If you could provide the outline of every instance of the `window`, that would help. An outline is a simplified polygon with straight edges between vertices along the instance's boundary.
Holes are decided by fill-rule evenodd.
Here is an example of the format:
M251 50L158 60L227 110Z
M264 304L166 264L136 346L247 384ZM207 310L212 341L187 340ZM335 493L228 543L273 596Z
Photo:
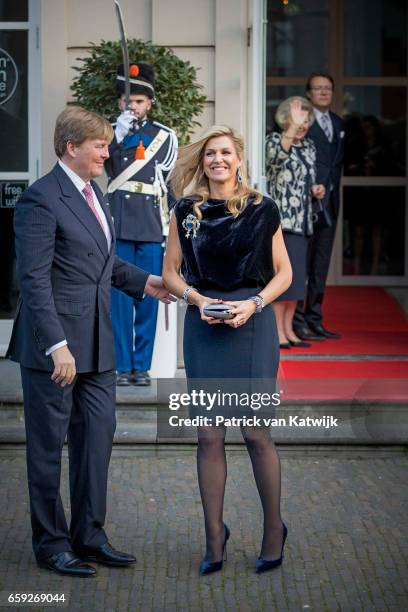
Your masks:
M17 291L15 279L13 219L15 205L19 197L32 179L36 178L39 158L40 138L35 136L39 128L38 104L39 92L34 90L38 82L36 76L39 71L39 55L36 43L36 28L35 23L38 18L39 4L38 0L0 0L0 188L0 226L1 230L0 249L0 319L12 318L17 299ZM8 340L1 337L1 344ZM0 337L4 328L0 325Z

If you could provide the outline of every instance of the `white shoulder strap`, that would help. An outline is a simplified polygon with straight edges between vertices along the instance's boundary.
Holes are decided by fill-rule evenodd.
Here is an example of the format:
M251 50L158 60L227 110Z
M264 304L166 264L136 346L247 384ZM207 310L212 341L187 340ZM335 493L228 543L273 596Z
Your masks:
M109 184L107 191L110 194L114 192L119 188L133 176L141 170L155 155L170 135L170 133L163 129L160 130L145 151L145 155L144 159L136 159L120 174Z

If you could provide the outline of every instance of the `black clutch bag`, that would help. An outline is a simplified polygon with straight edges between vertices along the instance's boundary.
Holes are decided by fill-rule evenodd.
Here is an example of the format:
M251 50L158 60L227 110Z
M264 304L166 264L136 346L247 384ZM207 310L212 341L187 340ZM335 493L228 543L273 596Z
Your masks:
M328 197L323 199L312 199L312 206L313 212L312 216L313 222L313 227L314 233L332 226L334 224L327 206L328 202Z

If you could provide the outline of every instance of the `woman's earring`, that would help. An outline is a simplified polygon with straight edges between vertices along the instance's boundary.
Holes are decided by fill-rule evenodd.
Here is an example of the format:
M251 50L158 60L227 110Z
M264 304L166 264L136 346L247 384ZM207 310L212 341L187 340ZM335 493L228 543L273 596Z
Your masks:
M237 179L238 183L242 184L243 180L243 178L240 167L238 165L237 174Z

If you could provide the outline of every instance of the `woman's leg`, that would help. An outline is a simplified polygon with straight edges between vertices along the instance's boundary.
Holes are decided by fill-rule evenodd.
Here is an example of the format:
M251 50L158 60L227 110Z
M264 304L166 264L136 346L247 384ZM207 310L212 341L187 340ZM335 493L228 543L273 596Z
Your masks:
M283 532L283 525L280 512L281 478L281 472L279 455L273 442L268 427L246 427L241 429L251 460L254 475L263 508L264 520L264 531L260 556L263 560L271 560L278 559L281 555Z
M224 539L223 512L223 507L227 469L225 450L225 427L198 427L197 468L199 485L204 514L206 538L206 550L205 561L216 562L222 560L222 551Z
M286 302L286 306L284 314L284 318L283 323L284 333L286 337L289 341L296 342L300 341L300 338L297 337L293 329L293 321L294 315L296 308L297 303L294 299Z
M289 302L285 301L281 301L279 302L273 302L273 306L275 314L276 322L280 344L284 344L288 342L288 339L285 333L284 323L285 317L286 307Z

